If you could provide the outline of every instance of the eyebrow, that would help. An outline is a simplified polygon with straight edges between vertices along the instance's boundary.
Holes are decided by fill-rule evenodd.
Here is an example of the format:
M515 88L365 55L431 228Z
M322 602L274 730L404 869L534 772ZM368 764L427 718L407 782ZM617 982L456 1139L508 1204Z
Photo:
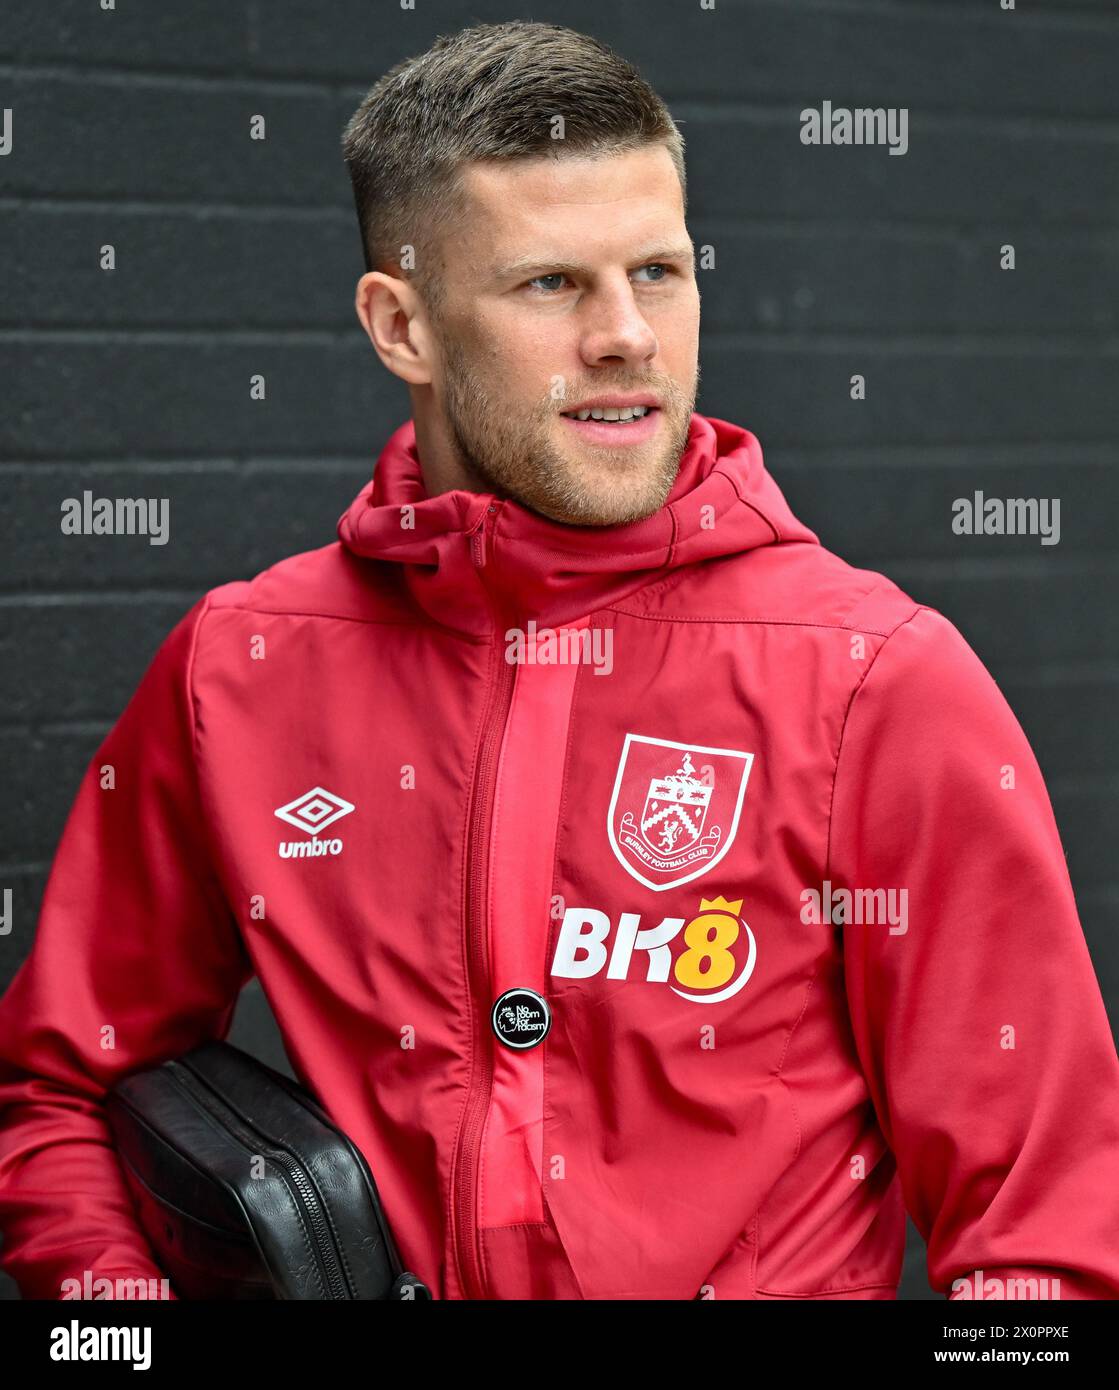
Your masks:
M527 275L549 273L588 273L592 268L583 263L560 260L549 260L538 257L523 257L493 269L494 279L506 279ZM635 264L641 265L663 261L684 261L694 266L694 249L691 242L673 247L658 245L640 250L633 258Z

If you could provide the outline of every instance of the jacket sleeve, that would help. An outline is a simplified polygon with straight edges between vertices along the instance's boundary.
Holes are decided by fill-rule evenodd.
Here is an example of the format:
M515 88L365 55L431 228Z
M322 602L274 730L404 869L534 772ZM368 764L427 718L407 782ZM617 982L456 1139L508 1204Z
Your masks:
M1050 801L1029 744L996 684L952 624L924 608L887 638L851 700L837 762L829 866L833 888L907 890L907 923L871 924L868 897L860 916L854 900L842 930L847 992L856 1046L884 1135L896 1158L905 1204L927 1245L929 1283L947 1296L969 1296L953 1282L1011 1278L1059 1279L1061 1298L1119 1298L1119 1060L1077 912Z
M208 601L204 598L181 620L159 650L128 706L87 767L51 868L33 947L0 1003L0 1261L26 1298L58 1299L67 1278L162 1278L133 1212L101 1103L107 1088L123 1074L155 1064L227 1033L239 991L253 972L213 871L194 767L191 668L197 631Z

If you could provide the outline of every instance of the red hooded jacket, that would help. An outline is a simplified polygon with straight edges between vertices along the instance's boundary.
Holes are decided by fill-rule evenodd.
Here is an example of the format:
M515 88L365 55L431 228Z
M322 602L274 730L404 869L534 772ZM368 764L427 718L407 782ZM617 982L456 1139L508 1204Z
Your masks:
M1060 1297L1119 1297L1119 1065L1041 776L1023 733L990 676L950 623L878 575L848 567L792 516L749 432L699 415L668 503L644 522L608 529L562 527L507 500L460 491L425 497L411 423L396 431L331 544L207 593L174 629L87 770L52 867L33 950L0 1004L0 1218L3 1264L28 1296L57 1297L64 1277L159 1277L124 1188L99 1101L116 1078L226 1035L239 989L257 973L295 1070L369 1158L406 1264L442 1298L894 1298L907 1208L928 1244L929 1280L941 1292L968 1276L1060 1278Z

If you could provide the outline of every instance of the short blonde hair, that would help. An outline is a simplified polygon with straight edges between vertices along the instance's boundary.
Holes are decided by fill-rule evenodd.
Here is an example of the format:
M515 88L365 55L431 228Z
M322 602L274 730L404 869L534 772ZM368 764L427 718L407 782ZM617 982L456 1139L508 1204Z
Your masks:
M660 142L672 157L686 202L684 142L665 104L632 64L592 37L564 27L527 22L477 26L440 38L426 52L396 65L375 84L347 124L341 145L352 183L366 267L399 273L403 247L414 247L416 268L408 273L433 309L440 299L440 239L456 212L457 175L462 166L474 161L615 154ZM562 139L555 138L556 117L562 117Z

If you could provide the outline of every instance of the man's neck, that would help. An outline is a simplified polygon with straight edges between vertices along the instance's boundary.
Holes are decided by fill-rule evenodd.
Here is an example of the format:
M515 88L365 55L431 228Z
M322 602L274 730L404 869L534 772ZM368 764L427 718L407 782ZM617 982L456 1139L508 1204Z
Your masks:
M456 489L479 493L492 490L484 480L475 474L461 457L442 419L437 413L418 404L413 394L413 417L415 428L416 446L426 493L429 498Z

